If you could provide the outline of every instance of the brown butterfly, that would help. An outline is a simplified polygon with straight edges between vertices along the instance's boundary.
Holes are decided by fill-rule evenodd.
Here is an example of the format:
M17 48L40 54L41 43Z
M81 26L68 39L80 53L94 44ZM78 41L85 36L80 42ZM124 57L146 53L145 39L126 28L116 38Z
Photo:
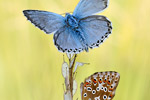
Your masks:
M81 83L80 87L81 91L81 99L84 100L112 100L115 95L115 92L119 82L120 78L120 74L114 71L108 71L104 72L97 72L85 79L84 83Z

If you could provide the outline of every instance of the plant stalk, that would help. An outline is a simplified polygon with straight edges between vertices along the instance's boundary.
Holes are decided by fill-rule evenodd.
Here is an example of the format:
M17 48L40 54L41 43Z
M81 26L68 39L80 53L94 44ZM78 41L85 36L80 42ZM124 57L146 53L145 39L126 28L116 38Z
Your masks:
M74 72L73 72L75 65L75 63L77 55L76 53L71 59L71 57L67 57L69 58L69 67L68 65L69 69L69 77L67 78L65 78L65 84L66 90L64 94L64 100L73 100L73 86L74 76Z
M75 61L77 56L77 54L75 54L73 63L72 64L70 68L69 69L69 77L70 91L72 99L73 100L73 80L74 82L73 70L75 65ZM71 63L69 59L69 61L69 66Z

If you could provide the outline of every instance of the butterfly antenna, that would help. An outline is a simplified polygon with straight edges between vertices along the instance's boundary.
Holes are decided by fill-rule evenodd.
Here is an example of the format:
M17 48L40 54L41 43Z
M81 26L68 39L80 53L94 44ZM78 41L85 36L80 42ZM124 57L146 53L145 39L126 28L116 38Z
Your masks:
M63 14L59 14L61 15L65 15L67 13L61 13ZM74 12L66 12L72 14Z

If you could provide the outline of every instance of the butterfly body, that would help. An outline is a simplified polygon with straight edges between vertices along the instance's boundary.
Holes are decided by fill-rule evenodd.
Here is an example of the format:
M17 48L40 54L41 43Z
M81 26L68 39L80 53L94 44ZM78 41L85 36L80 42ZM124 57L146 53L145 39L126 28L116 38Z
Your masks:
M81 30L79 24L79 20L74 16L68 13L67 12L65 18L66 20L65 21L66 27L71 29L71 30L75 32L71 33L71 34L75 33L73 34L78 36L76 37L80 40L79 41L83 47L84 50L85 48L85 51L88 51L88 45L84 34Z
M79 23L77 19L72 15L68 13L67 12L65 18L66 20L65 21L67 26L71 28L73 30L78 28L78 23Z
M27 18L29 20L36 26L48 34L53 33L54 33L54 42L59 51L67 53L74 53L76 54L84 50L88 52L90 47L91 48L99 47L99 46L111 33L112 28L111 23L105 16L98 15L94 15L97 13L105 9L108 5L108 0L92 0L92 3L91 0L80 0L79 4L78 4L73 13L73 14L66 13L65 17L58 14L46 11L36 10L24 10L23 12L24 14Z

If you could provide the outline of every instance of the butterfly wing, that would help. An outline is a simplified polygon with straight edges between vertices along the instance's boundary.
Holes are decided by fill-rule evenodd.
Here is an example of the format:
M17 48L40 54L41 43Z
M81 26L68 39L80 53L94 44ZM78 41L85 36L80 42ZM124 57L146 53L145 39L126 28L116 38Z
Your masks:
M50 12L37 10L24 10L23 12L25 16L26 16L29 21L42 30L48 34L49 34L56 31L60 28L64 26L64 19L65 21L64 17L58 14Z
M80 20L79 25L81 29L84 34L84 36L85 36L88 43L88 46L91 48L98 47L100 43L101 43L107 38L110 33L111 35L112 25L111 27L111 22L104 16L96 15L92 15L94 16L91 16L84 18Z
M106 72L99 72L95 73L86 79L85 80L83 84L82 82L80 86L81 92L81 99L84 100L112 100L115 95L115 92L119 82L120 78L120 77L119 73L112 71L108 71Z
M80 52L84 50L84 48L80 41L80 39L76 33L76 31L71 29L72 28L69 28L65 26L64 27L58 30L54 35L54 42L56 46L58 49L59 50L63 52L70 53L76 53Z
M108 6L108 0L80 0L80 1L74 11L73 14L75 16L78 18L80 18L80 19L91 15L102 11L103 10Z

